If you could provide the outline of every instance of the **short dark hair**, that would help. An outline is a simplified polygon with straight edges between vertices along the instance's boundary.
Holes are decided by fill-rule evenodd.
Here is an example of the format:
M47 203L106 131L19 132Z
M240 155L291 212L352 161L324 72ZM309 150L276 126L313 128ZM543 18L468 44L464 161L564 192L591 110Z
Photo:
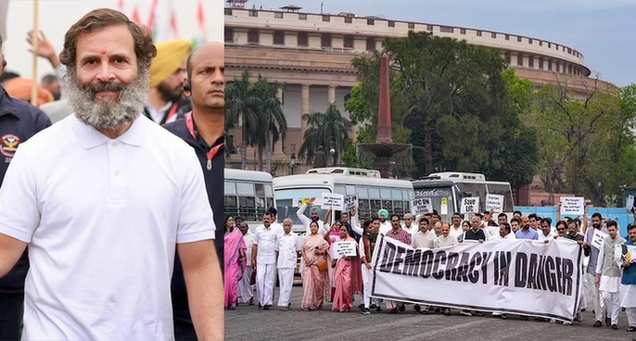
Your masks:
M610 226L612 226L616 228L618 228L618 225L616 221L614 220L609 220L606 225L609 229Z
M602 219L602 217L601 213L597 212L595 212L591 217L593 218L598 217L596 218Z
M555 228L556 226L557 230L560 225L564 225L564 226L566 229L568 225L565 221L561 220L557 222Z
M528 219L533 219L538 220L538 216L534 213L532 213L528 215Z
M513 215L518 214L518 215L522 215L522 212L517 210L513 212Z
M54 74L48 73L50 74L47 74L42 77L40 82L43 84L50 84L59 81L57 76Z
M511 228L510 224L506 223L503 223L499 226L504 227L505 230L508 231L509 234L511 232Z
M542 225L544 222L548 224L549 226L551 223L551 219L549 218L542 218L540 222L541 222Z
M462 215L458 212L454 212L452 216L453 217L457 216L458 217L461 219L462 219Z
M511 219L510 223L516 222L517 224L521 224L520 220L518 218L515 218Z
M276 208L272 207L270 207L267 211L267 213L271 214L275 216L277 215L277 211Z
M145 69L149 68L151 61L156 55L157 51L154 45L149 31L139 26L122 13L112 9L102 8L90 11L69 28L67 32L66 31L63 49L60 54L60 62L65 65L70 72L74 73L75 71L77 52L77 41L80 36L85 33L89 33L97 29L114 26L123 25L127 27L133 39L135 52L140 69Z
M636 224L629 224L627 228L628 232L629 231L633 229L636 229Z
M427 222L425 223L430 224L430 222L428 218L424 217L423 217L421 218L420 218L418 223Z
M394 214L391 215L390 218L392 221L394 217L397 217L399 221L401 219L399 215L394 213Z
M501 213L498 215L498 219L500 217L506 217L507 219L507 215L505 213Z

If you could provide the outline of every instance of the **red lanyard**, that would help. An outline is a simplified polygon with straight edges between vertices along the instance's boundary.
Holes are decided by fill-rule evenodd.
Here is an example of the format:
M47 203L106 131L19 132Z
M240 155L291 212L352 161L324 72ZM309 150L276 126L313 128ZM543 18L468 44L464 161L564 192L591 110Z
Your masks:
M207 170L212 170L212 161L224 146L223 142L211 148L207 153ZM196 140L197 138L197 133L194 126L194 122L192 116L192 112L188 112L185 116L186 122L186 127L191 136Z
M167 113L164 121L165 123L170 122L170 119L176 114L177 110L177 105L176 103L172 105L168 113Z

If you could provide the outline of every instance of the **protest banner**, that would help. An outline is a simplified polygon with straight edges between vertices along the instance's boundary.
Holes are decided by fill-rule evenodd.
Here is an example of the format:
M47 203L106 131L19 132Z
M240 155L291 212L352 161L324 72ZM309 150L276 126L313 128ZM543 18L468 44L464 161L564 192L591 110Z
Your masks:
M322 193L321 208L325 210L329 210L344 211L344 196L340 194L335 194L324 192L326 193Z
M604 239L608 236L608 234L598 229L595 229L594 232L592 240L592 246L597 247L595 248L599 249L602 247Z
M626 203L626 210L631 212L632 208L636 207L634 197L633 195L629 195L627 198Z
M345 195L344 198L344 212L351 212L351 210L355 208L356 210L358 207L358 200L357 195Z
M462 198L461 207L461 212L462 214L467 213L479 213L479 197L464 197L466 198Z
M416 198L412 200L411 205L413 214L421 214L432 213L433 211L432 202L431 198L427 198L421 197L420 198L416 197Z
M436 249L415 249L410 246L385 236L380 236L376 245L373 261L372 297L434 306L540 317L572 322L576 312L579 295L582 288L582 249L576 242L569 240L552 240L547 243L527 240L494 240L481 243L466 241L456 246Z
M339 241L332 244L332 253L331 255L333 259L338 259L342 257L354 257L357 255L356 250L356 241Z
M580 216L584 215L585 202L583 197L560 197L560 212L561 216Z
M503 195L493 194L487 194L486 201L485 209L492 212L503 212L504 202L504 197Z

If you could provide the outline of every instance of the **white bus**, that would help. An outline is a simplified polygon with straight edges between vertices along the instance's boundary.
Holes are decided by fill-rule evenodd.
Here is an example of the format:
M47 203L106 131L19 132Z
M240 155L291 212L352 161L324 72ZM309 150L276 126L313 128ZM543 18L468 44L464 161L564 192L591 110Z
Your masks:
M305 228L297 217L298 203L301 199L321 198L323 192L357 196L359 206L358 211L361 219L366 219L383 207L391 213L402 214L410 212L410 202L413 197L413 189L411 181L381 178L379 171L363 169L339 167L317 168L308 170L306 174L277 177L273 179L275 203L278 213L279 222L286 218L291 218L294 222L294 231L304 234ZM309 217L311 210L315 207L308 207L303 214ZM322 219L326 214L317 206L320 215Z
M504 213L508 213L512 212L514 203L510 184L509 182L487 181L483 174L473 173L451 172L442 172L440 173L433 173L422 179L413 181L414 191L417 197L427 197L432 199L433 209L437 210L443 221L450 222L453 213L460 212L461 201L463 197L479 197L480 207L481 212L485 211L486 194L499 194L504 196Z
M268 173L264 172L224 168L224 211L225 217L232 216L234 217L239 216L252 227L259 224L263 213L271 207L274 207L274 203L272 187L272 176Z

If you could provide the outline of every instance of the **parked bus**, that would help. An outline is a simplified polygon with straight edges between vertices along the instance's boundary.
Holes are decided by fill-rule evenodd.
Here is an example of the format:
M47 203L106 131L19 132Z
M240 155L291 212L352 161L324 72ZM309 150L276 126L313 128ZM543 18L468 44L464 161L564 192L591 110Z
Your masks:
M413 181L414 190L416 197L424 197L431 198L433 207L441 216L443 221L450 222L453 212L460 212L462 197L479 197L479 209L482 213L485 209L486 194L498 194L504 196L504 213L511 213L514 205L510 182L487 181L483 174L473 173L451 172L443 172L441 173L433 173L422 179Z
M296 215L301 200L315 198L320 199L323 192L357 196L359 206L358 211L361 219L365 219L382 208L386 208L389 212L401 215L410 212L410 202L413 197L413 189L411 181L381 178L380 173L375 170L339 167L309 169L305 174L277 177L273 179L274 196L277 209L279 222L286 218L291 218L294 223L294 231L305 234L305 228ZM318 205L306 208L304 214L309 217L311 210L315 208L319 210L319 215L324 219L325 213Z
M260 223L262 216L268 208L275 207L272 188L272 176L268 173L264 172L224 168L224 212L225 216L240 216L252 228Z

